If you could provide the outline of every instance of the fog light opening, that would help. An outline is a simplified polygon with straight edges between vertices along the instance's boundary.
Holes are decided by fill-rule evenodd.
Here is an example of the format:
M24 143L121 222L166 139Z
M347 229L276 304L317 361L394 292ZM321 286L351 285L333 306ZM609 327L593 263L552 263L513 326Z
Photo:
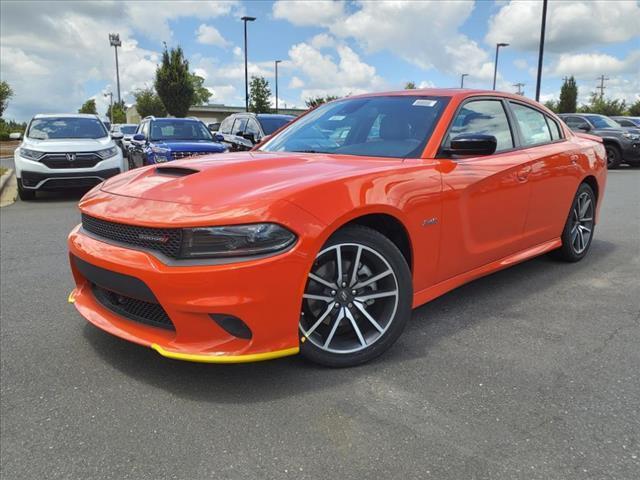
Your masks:
M209 315L217 324L219 326L228 333L236 337L248 340L252 338L252 333L249 327L240 319L234 316L226 314L220 314L214 313Z

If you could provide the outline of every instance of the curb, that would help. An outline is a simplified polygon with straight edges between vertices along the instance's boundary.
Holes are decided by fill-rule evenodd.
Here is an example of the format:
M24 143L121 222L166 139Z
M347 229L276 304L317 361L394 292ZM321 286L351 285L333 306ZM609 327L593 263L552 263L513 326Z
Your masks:
M8 169L0 178L0 194L2 193L4 189L8 182L14 174L14 170L12 169Z

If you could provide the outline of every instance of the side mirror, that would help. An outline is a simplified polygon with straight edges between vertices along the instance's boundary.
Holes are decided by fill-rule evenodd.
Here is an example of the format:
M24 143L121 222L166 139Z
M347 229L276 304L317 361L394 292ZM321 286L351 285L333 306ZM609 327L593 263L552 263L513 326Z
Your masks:
M111 138L114 140L122 140L124 137L123 133L119 132L112 132L111 134Z
M223 142L225 138L224 137L222 134L216 133L214 134L213 135L214 141L219 142Z
M250 132L247 132L242 134L242 137L254 144L256 143L256 138L254 133Z
M144 135L140 133L136 133L138 134L134 134L132 138L132 141L138 143L142 143L146 140Z
M22 132L12 132L11 134L10 132L9 139L12 140L20 140L22 137Z
M492 135L476 134L462 134L452 139L450 148L446 151L451 154L456 155L472 155L476 156L489 155L495 153L497 146L497 141L496 137Z
M589 124L585 123L581 124L576 128L583 131L588 132L591 130L591 126Z

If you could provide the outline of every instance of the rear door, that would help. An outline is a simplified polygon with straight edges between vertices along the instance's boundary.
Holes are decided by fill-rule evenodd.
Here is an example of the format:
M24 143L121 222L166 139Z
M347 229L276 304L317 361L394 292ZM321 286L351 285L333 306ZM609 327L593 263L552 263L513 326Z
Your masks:
M576 191L580 176L580 163L587 160L577 146L565 136L560 126L552 117L530 105L514 101L509 101L522 146L524 147L531 160L531 172L528 177L531 188L531 201L525 227L525 240L528 246L533 246L559 237L566 221L570 206ZM578 117L572 117L578 120L573 122L575 126L584 121Z
M517 137L508 114L506 102L499 98L472 98L464 103L458 110L443 144L445 150L453 137L462 134L487 134L495 136L498 142L496 153L488 156L453 158L455 167L443 175L443 201L442 254L440 258L438 278L442 281L508 256L522 249L522 240L530 196L530 187L528 183L529 163L530 159L526 152L518 149Z

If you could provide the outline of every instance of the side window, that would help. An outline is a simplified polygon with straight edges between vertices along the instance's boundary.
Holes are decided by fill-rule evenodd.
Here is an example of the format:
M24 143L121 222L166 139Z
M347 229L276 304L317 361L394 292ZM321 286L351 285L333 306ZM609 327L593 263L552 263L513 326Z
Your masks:
M232 135L239 135L243 133L245 129L247 123L247 119L245 118L236 118L236 119L233 125L231 132Z
M559 140L563 138L562 133L557 122L549 117L546 117L546 120L551 133L552 140L554 141Z
M616 120L621 126L626 127L633 127L635 126L632 122L628 120L620 119L621 120Z
M253 133L254 137L257 139L261 138L260 129L256 121L252 118L250 119L249 119L246 125L245 133Z
M580 117L572 116L568 116L570 117L565 117L565 122L570 129L575 130L582 126L588 126L588 124L585 120Z
M544 114L532 108L519 104L510 102L511 107L519 125L522 136L523 145L529 146L539 144L551 142L551 134L545 118Z
M451 140L455 137L462 134L483 134L496 136L497 141L497 147L496 152L507 150L514 147L513 137L510 128L507 116L501 101L497 100L475 100L465 104L457 114L447 137L445 144L449 145Z
M234 117L226 117L222 122L219 127L218 132L222 134L230 134L232 125L233 123Z
M141 126L141 133L146 137L144 138L149 139L149 128L150 122L146 121L148 122L143 122L143 124Z

